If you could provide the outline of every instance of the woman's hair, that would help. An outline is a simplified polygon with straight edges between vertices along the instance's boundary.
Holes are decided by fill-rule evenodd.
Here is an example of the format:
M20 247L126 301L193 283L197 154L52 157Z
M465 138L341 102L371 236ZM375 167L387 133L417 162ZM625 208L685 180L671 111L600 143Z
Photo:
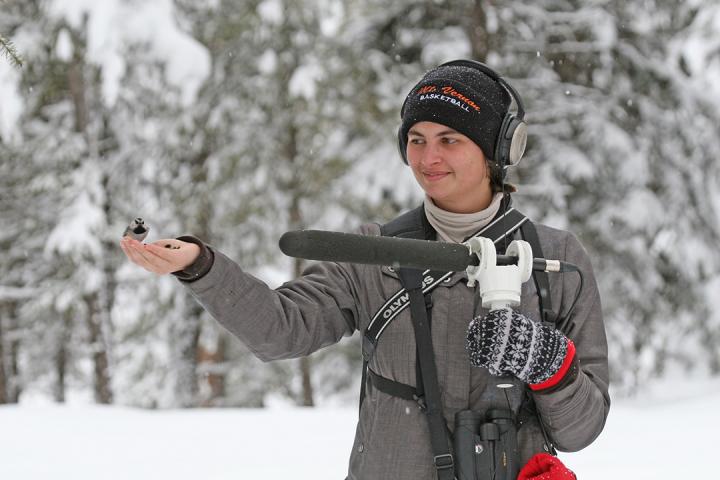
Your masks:
M504 182L501 167L493 160L486 158L486 162L487 168L490 173L490 187L493 194L500 193L513 193L517 191L517 187L512 184Z

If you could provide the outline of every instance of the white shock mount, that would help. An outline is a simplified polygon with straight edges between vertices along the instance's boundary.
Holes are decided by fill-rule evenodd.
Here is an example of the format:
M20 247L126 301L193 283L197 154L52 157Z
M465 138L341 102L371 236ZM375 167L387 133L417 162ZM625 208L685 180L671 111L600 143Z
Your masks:
M520 305L521 285L531 277L533 263L532 248L528 242L517 240L512 241L508 247L506 254L518 258L517 265L506 265L498 266L495 245L490 239L483 237L474 237L464 243L469 249L471 255L477 255L480 262L478 266L471 266L466 269L468 277L468 286L473 287L478 282L483 307L492 310L508 307L515 307Z

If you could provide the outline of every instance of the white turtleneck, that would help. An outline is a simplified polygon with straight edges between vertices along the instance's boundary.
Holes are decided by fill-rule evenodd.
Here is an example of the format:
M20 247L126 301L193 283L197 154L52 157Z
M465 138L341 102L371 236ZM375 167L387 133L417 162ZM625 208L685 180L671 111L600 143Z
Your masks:
M424 202L424 209L429 222L437 232L438 236L438 240L455 243L459 243L489 224L499 210L504 193L499 192L494 195L489 206L482 211L467 214L448 212L436 206L430 197L426 195Z

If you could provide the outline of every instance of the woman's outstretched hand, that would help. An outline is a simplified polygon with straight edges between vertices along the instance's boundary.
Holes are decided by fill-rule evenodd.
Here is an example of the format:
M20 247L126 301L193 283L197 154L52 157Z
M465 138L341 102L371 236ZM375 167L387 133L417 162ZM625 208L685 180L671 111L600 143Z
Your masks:
M130 261L149 271L159 275L163 275L182 270L194 263L200 253L200 247L195 244L175 239L162 239L148 244L144 244L126 236L120 240L120 246Z

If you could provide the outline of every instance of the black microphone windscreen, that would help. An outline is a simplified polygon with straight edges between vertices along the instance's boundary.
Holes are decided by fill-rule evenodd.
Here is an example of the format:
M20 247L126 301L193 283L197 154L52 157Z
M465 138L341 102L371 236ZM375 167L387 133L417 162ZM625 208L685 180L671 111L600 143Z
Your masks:
M316 230L288 231L281 238L279 244L281 251L289 256L312 260L393 266L442 271L464 271L469 265L478 265L479 261L477 255L470 255L468 248L461 244L391 237L373 236Z

